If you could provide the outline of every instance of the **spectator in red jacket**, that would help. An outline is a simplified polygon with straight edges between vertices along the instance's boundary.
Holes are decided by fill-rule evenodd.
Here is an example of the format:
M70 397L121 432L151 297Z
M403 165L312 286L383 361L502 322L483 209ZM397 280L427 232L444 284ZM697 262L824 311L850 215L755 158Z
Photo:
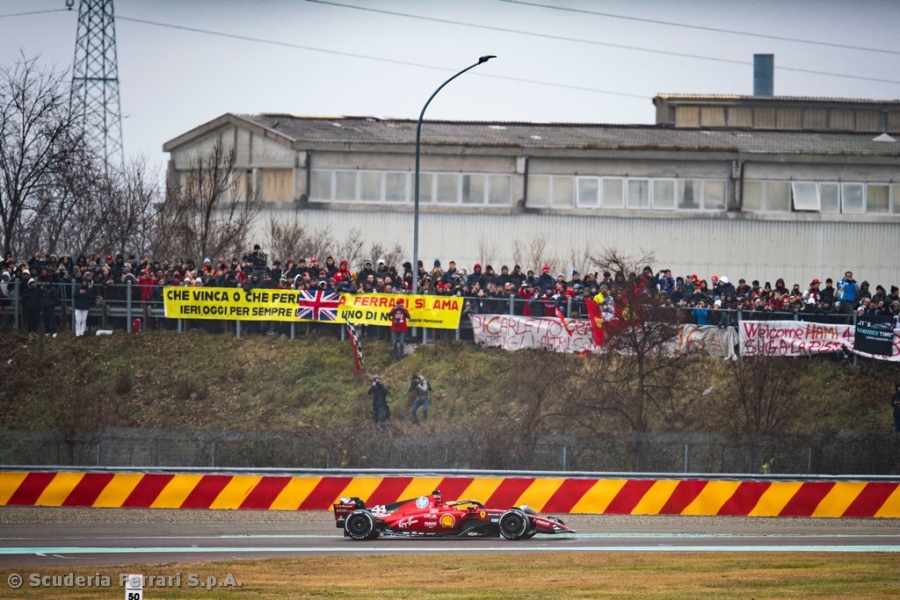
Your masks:
M405 353L405 340L410 314L404 305L404 300L401 298L396 301L395 307L389 313L391 321L391 335L394 359L398 360L402 359Z

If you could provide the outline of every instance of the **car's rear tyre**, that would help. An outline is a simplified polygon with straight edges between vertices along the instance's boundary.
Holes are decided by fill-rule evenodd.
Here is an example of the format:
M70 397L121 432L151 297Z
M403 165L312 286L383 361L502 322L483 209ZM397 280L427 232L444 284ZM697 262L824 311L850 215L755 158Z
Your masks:
M507 511L500 517L499 524L500 534L505 538L511 540L516 540L525 538L530 528L530 521L524 512L519 509L515 508Z
M374 520L369 512L361 511L355 511L345 520L345 531L350 538L354 540L361 540L372 539L377 536Z

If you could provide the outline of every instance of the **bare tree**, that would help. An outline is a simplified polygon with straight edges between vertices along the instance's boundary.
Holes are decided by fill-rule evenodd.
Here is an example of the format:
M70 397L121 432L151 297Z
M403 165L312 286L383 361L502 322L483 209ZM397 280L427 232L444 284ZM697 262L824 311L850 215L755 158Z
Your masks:
M675 344L678 334L677 312L649 288L640 275L643 266L654 264L653 253L642 252L634 258L616 249L604 249L597 255L589 256L589 262L601 269L626 274L626 283L612 293L615 318L604 322L604 352L591 356L589 368L584 379L585 385L580 398L573 402L572 409L585 413L614 415L634 431L647 431L655 416L666 428L679 429L685 426L688 413L676 394L689 383L682 378L684 363L694 354L678 352Z
M50 252L57 252L63 249L78 253L83 250L70 245L69 232L80 228L73 217L84 202L93 202L97 197L97 187L102 184L103 174L95 166L86 153L76 153L60 163L47 177L47 185L42 186L35 194L36 201L33 209L23 213L14 241L16 247L32 250L44 249Z
M202 260L203 257L225 255L239 256L245 248L247 236L262 206L259 194L245 189L243 177L235 177L236 152L233 147L228 151L218 139L209 152L195 159L181 181L168 187L165 200L159 210L159 238L155 252L159 255L184 255Z
M530 261L530 265L526 268L533 269L538 272L546 261L546 255L547 239L541 235L528 241L528 258Z
M83 151L83 144L74 119L69 109L69 90L64 73L44 72L38 65L38 59L21 57L10 67L0 69L0 240L4 253L14 251L14 242L29 222L40 219L48 194L44 191L53 184L54 174L76 154Z
M348 231L347 236L344 240L336 244L333 254L340 260L347 260L350 266L358 265L362 257L364 242L361 230L353 228Z
M737 435L764 435L780 433L790 428L802 414L802 410L808 401L803 396L803 384L797 376L797 359L792 360L781 357L757 356L728 362L727 370L730 377L725 391L717 397L717 410L719 418L731 432Z
M140 157L126 163L124 172L115 174L113 184L115 192L108 197L113 201L105 207L105 225L102 234L102 245L112 252L120 253L131 252L139 255L148 254L157 242L157 214L160 198L160 188L154 175L148 171L146 158Z
M516 239L513 243L512 255L513 263L522 266L522 262L525 254L525 250L522 243L520 239ZM529 269L528 265L525 265L525 270Z
M387 266L396 265L404 254L404 250L401 244L395 243L392 247L388 248L380 243L373 243L370 247L368 259L369 258L374 262L378 260L384 260Z
M327 230L311 232L301 225L296 214L291 219L283 221L270 217L269 222L269 236L268 245L273 257L283 261L300 259L323 255L333 243L330 234Z
M492 243L490 239L483 236L479 238L478 245L480 262L486 265L492 263L497 253L496 245Z

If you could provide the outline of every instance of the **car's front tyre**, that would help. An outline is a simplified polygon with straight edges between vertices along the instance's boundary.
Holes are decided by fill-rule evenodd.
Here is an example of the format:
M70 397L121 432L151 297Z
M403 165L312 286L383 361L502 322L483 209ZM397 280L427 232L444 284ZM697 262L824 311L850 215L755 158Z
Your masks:
M505 538L511 540L525 539L530 528L530 521L524 512L516 507L507 511L500 517L499 524L500 534Z

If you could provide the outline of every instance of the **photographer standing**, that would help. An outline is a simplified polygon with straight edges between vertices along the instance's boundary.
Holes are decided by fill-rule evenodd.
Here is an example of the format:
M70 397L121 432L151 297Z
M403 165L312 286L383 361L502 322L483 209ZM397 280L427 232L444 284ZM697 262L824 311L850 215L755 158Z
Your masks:
M431 389L430 385L424 377L413 373L410 384L409 391L415 395L415 399L411 411L413 422L417 427L419 424L417 413L420 407L422 408L422 421L427 420L430 400L430 395Z
M389 392L380 377L376 375L368 391L372 398L372 409L373 419L375 424L385 424L390 416L390 410L387 401L387 397Z
M837 286L837 297L840 304L840 312L847 314L852 314L856 308L857 294L857 289L856 282L851 271L847 271Z

